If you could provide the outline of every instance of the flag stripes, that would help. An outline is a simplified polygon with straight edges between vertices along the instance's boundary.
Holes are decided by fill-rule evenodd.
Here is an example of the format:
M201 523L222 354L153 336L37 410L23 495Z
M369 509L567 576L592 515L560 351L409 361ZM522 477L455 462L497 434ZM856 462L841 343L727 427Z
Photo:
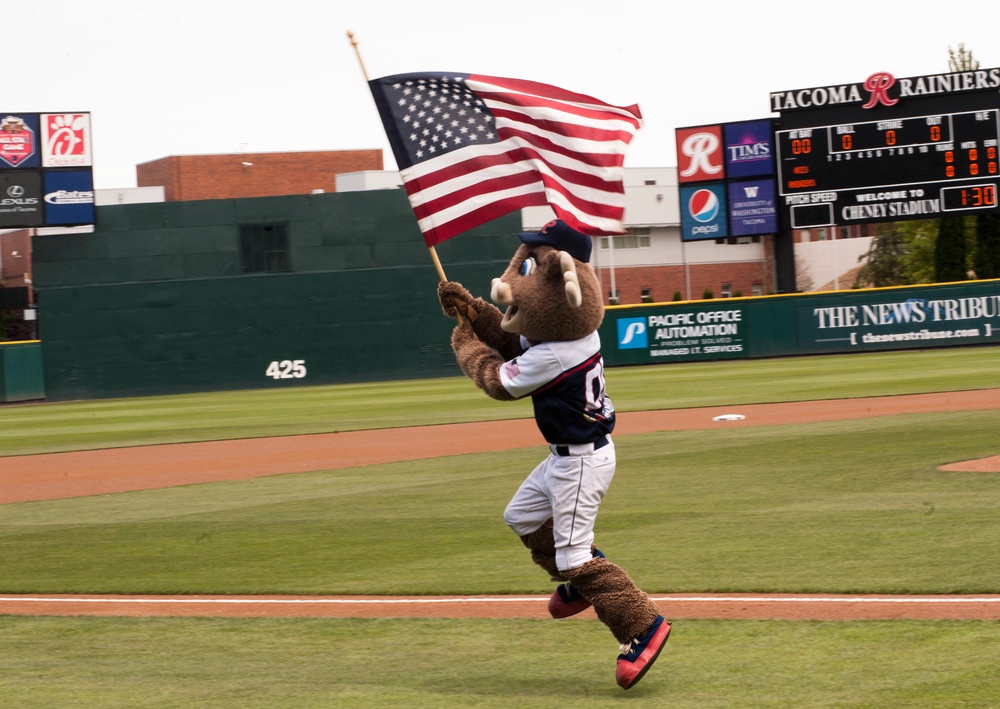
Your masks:
M407 74L373 80L372 89L418 223L428 245L434 245L506 213L529 206L550 205L557 216L579 231L594 235L622 233L624 210L623 166L625 149L642 123L638 106L614 107L590 97L530 81L462 74Z

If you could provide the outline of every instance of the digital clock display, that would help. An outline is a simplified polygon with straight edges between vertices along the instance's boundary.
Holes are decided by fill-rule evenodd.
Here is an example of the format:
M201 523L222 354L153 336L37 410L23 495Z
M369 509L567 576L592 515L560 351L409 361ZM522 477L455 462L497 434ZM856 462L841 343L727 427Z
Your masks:
M851 117L858 120L776 130L775 141L778 192L787 228L939 217L947 211L984 211L997 208L996 185L1000 175L1000 111L996 107L951 112L921 112L917 115L892 115L888 108L875 118L858 109Z
M973 209L992 208L997 207L997 183L988 183L958 187L947 187L941 189L941 199L945 211L969 210Z

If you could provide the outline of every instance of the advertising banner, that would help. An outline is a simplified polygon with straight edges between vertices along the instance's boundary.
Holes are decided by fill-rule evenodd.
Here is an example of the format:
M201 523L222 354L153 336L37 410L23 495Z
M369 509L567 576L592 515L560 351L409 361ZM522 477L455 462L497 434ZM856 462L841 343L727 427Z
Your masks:
M708 184L697 186L680 186L681 228L682 241L723 238L729 235L727 223L727 201L725 184Z
M725 124L723 133L724 137L726 168L726 178L730 180L754 176L774 175L774 168L772 142L772 122L768 119Z
M753 297L608 308L601 330L602 348L607 366L668 363L703 360L791 356L1000 344L1000 279L975 282L807 294Z
M732 236L746 236L767 233L775 233L778 229L778 213L775 195L776 191L773 178L728 183L728 194L730 231Z
M770 234L778 231L772 121L768 119L755 120L675 129L675 136L678 158L678 185L681 210L681 234L684 241Z
M92 173L88 170L69 170L44 173L44 194L45 222L50 225L69 225L92 224L95 220L95 206Z
M840 304L804 305L796 308L798 344L805 351L839 352L938 346L969 345L1000 341L1000 292L953 297L928 295L895 297L885 293L878 298Z
M742 305L721 303L716 305L661 308L644 308L640 311L623 312L621 316L614 318L617 337L617 351L631 363L664 363L675 361L740 358L748 356L748 349L745 345L748 336L747 325Z
M0 168L37 168L40 164L40 151L38 143L38 114L20 114L0 113Z
M73 226L94 224L96 216L93 182L90 114L85 112L59 113L0 113L0 228L13 229L52 226Z
M86 113L60 113L56 114L41 114L42 156L43 167L84 167L92 165L90 115Z
M722 129L720 124L690 128L679 128L675 132L678 166L678 180L679 184L713 180L721 180L725 178L724 165L725 157L723 149Z
M18 228L40 226L44 224L44 213L42 204L41 173L37 171L18 170L14 171L0 172L0 228Z

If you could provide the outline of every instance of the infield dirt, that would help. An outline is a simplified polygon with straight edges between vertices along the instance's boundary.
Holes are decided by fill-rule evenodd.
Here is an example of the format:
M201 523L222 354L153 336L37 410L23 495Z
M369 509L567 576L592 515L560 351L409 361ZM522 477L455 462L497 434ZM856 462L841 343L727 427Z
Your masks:
M391 431L364 431L97 450L4 458L0 482L0 504L47 500L411 460L541 445L533 419L507 421L399 428ZM272 616L345 617L548 617L544 597L379 598L371 597L106 597L20 595L0 599L0 614L265 617ZM724 595L653 595L670 618L789 619L1000 619L1000 595L964 596L849 596L728 594ZM913 413L1000 409L1000 389L915 395L624 413L620 413L615 436L663 431L776 425L865 418ZM948 464L940 469L958 472L1000 473L1000 456ZM713 421L716 416L735 413L746 417L741 420ZM593 618L592 610L577 617Z

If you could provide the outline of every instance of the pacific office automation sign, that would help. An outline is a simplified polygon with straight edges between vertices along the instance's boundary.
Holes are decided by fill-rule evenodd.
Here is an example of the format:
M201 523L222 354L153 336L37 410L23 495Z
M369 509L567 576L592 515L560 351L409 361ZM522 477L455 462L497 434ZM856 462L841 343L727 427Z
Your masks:
M617 318L615 326L619 353L626 352L638 363L653 363L740 358L748 356L747 327L744 308L728 304L722 305L693 306L689 308L676 307L644 309L642 315Z
M91 123L89 113L17 113L0 111L0 229L93 224L95 220Z

